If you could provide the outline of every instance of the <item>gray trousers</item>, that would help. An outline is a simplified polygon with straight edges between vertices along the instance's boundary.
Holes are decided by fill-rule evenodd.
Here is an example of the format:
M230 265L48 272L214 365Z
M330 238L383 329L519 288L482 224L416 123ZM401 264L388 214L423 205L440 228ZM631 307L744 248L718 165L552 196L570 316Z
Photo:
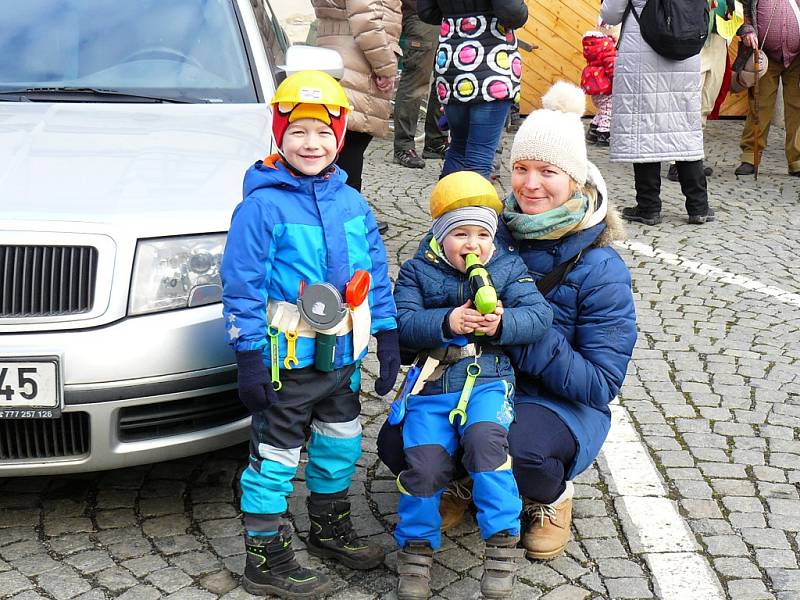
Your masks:
M421 102L428 93L428 106L425 127L425 146L435 148L447 142L447 136L440 131L437 124L439 113L439 103L432 84L433 62L438 43L439 27L423 23L416 15L403 19L403 30L406 48L403 60L403 67L395 98L394 117L394 152L399 153L416 145L414 140Z

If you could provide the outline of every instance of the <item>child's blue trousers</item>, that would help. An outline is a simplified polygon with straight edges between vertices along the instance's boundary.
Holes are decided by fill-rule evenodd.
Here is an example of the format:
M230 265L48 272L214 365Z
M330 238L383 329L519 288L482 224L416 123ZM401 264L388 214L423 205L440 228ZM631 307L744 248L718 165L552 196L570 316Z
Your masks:
M513 473L507 438L509 426L513 419L513 388L507 382L500 380L473 388L466 410L468 422L451 425L448 416L458 403L460 392L409 397L403 429L404 451L408 468L400 473L396 482L401 493L398 511L400 519L393 535L401 548L410 540L426 540L436 550L441 544L439 504L443 491L454 474L454 456L460 443L463 447L463 464L473 481L473 500L478 510L477 519L483 540L501 531L519 535L521 503Z

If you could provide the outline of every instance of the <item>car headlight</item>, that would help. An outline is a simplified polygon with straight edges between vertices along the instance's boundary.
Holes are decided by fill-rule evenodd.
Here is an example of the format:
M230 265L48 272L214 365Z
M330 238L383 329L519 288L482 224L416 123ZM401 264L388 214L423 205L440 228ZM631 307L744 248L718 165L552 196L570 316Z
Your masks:
M140 240L137 244L129 302L129 315L137 315L173 309L191 307L220 302L222 297L222 286L219 272L226 239L225 233L144 240Z

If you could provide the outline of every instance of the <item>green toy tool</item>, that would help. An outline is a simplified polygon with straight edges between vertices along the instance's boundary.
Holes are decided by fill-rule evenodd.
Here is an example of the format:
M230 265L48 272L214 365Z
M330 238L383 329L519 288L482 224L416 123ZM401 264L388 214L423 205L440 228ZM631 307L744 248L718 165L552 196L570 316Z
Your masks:
M497 306L497 294L488 272L475 254L468 254L466 257L466 274L470 287L475 308L482 314L486 314L493 313Z
M475 254L466 254L466 272L467 278L471 291L473 303L476 309L482 314L487 314L492 313L496 310L498 300L496 290L493 285L492 281L488 272ZM481 332L474 335L483 335Z

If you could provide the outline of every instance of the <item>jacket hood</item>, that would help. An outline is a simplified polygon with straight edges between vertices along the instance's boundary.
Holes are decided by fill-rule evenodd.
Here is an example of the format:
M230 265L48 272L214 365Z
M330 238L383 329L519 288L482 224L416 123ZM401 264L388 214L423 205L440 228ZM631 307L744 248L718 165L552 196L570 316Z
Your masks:
M623 222L615 206L609 198L605 181L596 165L590 161L588 164L587 181L586 185L595 189L601 202L606 204L606 215L604 219L605 228L592 245L595 247L602 247L611 245L614 241L626 239L626 234Z
M324 174L312 176L297 175L292 172L278 153L269 156L264 159L253 164L245 173L243 185L243 198L247 196L257 189L275 187L288 187L292 189L297 189L307 186L311 186L313 181L318 179L331 178L331 189L335 191L346 182L346 174L335 164L325 170Z

